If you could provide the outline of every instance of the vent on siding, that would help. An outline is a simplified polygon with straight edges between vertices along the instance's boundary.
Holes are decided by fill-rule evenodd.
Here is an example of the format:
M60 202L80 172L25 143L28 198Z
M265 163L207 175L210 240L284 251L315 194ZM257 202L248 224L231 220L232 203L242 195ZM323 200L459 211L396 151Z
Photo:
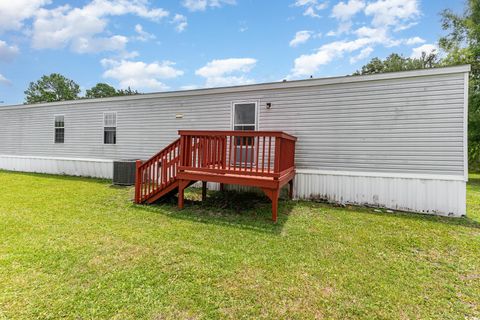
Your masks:
M135 160L122 160L118 161L114 161L113 170L113 185L119 185L129 186L135 184L135 177L136 165Z

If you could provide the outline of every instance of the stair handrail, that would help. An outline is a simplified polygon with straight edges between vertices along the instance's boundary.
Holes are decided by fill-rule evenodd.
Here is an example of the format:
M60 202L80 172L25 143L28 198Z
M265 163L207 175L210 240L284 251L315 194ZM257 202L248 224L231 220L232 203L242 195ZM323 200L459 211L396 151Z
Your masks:
M159 191L166 187L176 180L181 151L180 138L178 138L144 162L137 160L136 169L135 198L135 203L142 203Z
M179 144L180 140L180 137L173 141L173 142L168 145L152 156L148 159L142 162L141 166L143 166L147 164L147 163L160 155L167 149L172 147L176 144Z

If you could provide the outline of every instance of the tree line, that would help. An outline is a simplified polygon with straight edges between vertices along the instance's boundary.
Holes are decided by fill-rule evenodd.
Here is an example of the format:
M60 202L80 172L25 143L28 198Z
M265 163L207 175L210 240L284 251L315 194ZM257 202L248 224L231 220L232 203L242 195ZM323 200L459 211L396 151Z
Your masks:
M134 95L140 94L137 90L133 90L129 87L126 89L117 89L105 83L98 83L91 88L86 90L85 96L81 97L80 94L80 86L74 81L58 73L51 73L53 74L43 76L38 80L30 83L25 93L25 104L73 100L82 99L99 98Z

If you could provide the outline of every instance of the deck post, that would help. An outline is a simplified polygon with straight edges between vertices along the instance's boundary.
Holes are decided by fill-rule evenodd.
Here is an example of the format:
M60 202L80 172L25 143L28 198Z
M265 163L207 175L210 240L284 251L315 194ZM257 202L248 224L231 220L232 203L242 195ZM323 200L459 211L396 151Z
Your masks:
M269 199L271 200L272 204L272 219L275 223L277 222L278 212L278 202L280 191L277 187L277 189L273 189L263 188L262 189Z
M207 183L206 181L202 181L202 202L206 200L207 190Z
M220 183L220 191L223 192L224 190L224 183Z
M140 160L136 160L136 165L135 188L135 203L139 204L141 201L140 189L142 182L141 183L140 167L142 163L142 161Z
M278 212L278 206L279 190L275 190L273 191L272 206L272 219L275 223L277 222Z
M188 181L186 180L179 180L178 189L178 207L179 209L183 209L184 207L184 190L188 184Z
M288 183L289 185L288 196L291 201L293 198L293 193L294 181L292 178Z

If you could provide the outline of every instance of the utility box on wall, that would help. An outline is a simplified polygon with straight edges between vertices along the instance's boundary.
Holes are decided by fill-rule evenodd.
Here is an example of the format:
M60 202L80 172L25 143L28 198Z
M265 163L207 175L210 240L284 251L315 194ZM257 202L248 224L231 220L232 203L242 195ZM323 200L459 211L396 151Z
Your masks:
M135 184L136 160L121 160L117 161L114 161L113 168L113 184L116 185L130 186Z

